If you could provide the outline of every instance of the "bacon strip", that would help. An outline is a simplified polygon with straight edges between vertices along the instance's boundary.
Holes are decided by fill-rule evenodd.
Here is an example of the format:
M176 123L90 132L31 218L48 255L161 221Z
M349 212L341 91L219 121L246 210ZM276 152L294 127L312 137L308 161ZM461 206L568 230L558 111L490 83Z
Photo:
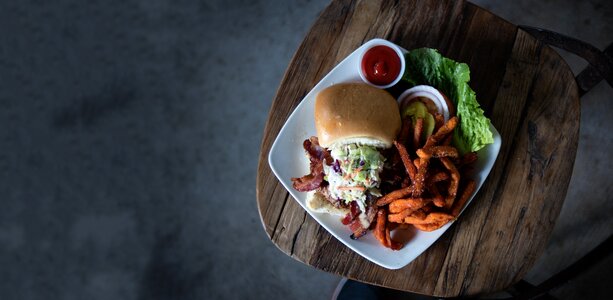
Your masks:
M324 161L328 165L332 165L332 158L329 152L324 148L319 145L317 137L311 137L310 139L306 139L303 143L303 147L309 156L310 164L310 174L308 174L299 178L291 178L295 190L302 192L313 191L321 186L325 175L323 169L323 165Z
M371 205L367 205L365 213L361 212L355 215L353 221L350 222L349 227L352 232L353 232L350 236L351 239L358 239L367 233L368 229L375 218L378 210ZM368 225L365 228L361 221L359 215L365 214ZM357 206L354 200L351 204ZM359 209L358 207L358 211L360 211Z

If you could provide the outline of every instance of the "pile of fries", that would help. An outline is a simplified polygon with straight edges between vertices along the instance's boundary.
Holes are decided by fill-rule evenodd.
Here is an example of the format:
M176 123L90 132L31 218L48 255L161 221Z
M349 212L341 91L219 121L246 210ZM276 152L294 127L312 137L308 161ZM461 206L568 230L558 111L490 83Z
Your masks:
M457 217L476 188L476 184L474 180L467 179L466 173L470 169L470 165L478 159L475 151L460 157L457 148L450 146L453 132L458 123L457 117L451 118L445 123L441 115L436 114L433 134L426 138L422 138L424 124L423 119L418 118L414 125L409 117L403 120L402 130L394 144L397 151L394 155L393 160L400 161L404 167L401 182L401 188L392 191L377 200L376 204L378 208L374 235L384 246L396 250L400 249L403 245L392 240L390 236L390 231L397 227L407 227L411 225L422 231L432 231L438 229Z

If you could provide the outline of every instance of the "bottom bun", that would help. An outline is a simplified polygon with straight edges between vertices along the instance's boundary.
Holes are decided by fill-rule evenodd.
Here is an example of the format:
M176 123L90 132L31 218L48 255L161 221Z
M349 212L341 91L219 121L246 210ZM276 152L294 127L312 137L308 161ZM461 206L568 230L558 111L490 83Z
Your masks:
M307 194L306 204L307 208L314 212L321 213L326 213L343 217L347 215L351 210L348 208L340 208L336 207L332 204L319 192L312 191Z

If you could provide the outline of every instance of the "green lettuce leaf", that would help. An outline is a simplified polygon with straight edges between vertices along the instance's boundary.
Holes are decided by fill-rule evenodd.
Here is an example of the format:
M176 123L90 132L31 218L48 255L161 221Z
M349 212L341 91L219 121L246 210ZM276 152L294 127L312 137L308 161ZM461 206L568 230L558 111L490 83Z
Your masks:
M405 55L406 63L406 70L402 79L411 86L422 85L429 85L438 89L448 96L455 105L460 122L454 133L453 142L461 153L476 151L493 142L493 135L489 128L490 120L485 115L476 99L475 93L468 84L470 77L470 71L468 65L443 57L437 50L428 48L421 48L410 51Z

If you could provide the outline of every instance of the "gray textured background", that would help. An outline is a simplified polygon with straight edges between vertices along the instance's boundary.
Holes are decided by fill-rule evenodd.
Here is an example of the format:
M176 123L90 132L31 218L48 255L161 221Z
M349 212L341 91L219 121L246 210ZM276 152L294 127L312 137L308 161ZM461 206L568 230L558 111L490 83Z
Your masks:
M52 5L46 1L0 2L0 239L0 299L328 299L339 278L296 262L275 248L262 229L255 202L255 175L261 135L271 101L291 56L327 1L153 1L61 1ZM602 83L582 100L581 138L574 174L562 214L547 250L526 279L536 284L581 256L611 233L613 212L611 175L613 139L609 130L613 113L612 88ZM613 40L613 5L608 1L482 1L476 2L515 23L546 27L585 40L602 49ZM612 276L613 258L553 293L564 300L582 296L603 297L613 290L604 283ZM586 63L563 52L575 72L582 69Z

